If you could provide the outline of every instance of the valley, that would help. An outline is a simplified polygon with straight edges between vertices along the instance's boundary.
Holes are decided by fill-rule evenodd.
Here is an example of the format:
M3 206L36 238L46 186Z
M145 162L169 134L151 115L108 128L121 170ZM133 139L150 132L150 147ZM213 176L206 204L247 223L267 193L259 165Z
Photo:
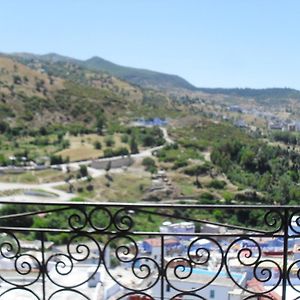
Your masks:
M94 58L85 62L53 54L42 56L18 53L0 56L0 134L0 199L15 201L35 201L41 198L48 201L76 201L135 202L217 204L294 204L300 201L299 173L300 155L299 151L300 137L298 92L290 89L253 90L249 89L203 89L186 84L176 77L158 73L125 68ZM220 214L211 217L220 222L225 217ZM139 83L133 79L142 74L146 76ZM238 224L238 219L231 222Z

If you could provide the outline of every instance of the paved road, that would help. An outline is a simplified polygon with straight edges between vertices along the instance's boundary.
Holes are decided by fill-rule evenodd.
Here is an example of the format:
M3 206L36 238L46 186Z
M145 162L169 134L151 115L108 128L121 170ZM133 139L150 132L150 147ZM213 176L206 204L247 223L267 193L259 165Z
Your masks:
M0 191L15 190L43 190L50 193L57 195L57 197L45 197L45 201L49 201L51 199L55 200L68 201L74 197L75 197L75 194L69 193L56 189L56 187L61 186L67 183L64 181L58 181L60 182L55 182L39 184L8 183L0 183ZM53 167L61 168L62 172L67 172L67 169L78 170L80 167L80 165L90 165L93 160L85 160L87 161L73 162L71 163L58 165ZM0 197L0 199L6 200L39 201L41 200L41 196L23 195L14 195L12 196L8 196ZM141 159L152 155L153 152L162 148L164 145L144 150L137 154L130 155L134 159ZM105 170L99 170L89 167L88 168L88 172L90 176L94 178L104 176L106 172ZM169 136L166 128L161 127L165 141L168 143L175 143ZM117 156L115 157L98 159L101 161L106 161L118 159L123 156ZM121 168L117 168L112 170L111 168L110 173L120 173L125 171ZM76 179L73 179L68 182L72 183L76 182ZM84 180L87 178L83 178L79 180ZM26 169L30 170L31 166Z

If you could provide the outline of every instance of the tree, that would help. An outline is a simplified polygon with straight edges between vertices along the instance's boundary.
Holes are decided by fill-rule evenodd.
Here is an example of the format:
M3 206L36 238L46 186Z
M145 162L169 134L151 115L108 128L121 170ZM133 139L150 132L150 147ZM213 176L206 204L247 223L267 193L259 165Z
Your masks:
M108 173L110 171L111 167L111 161L109 160L105 168L105 171Z
M91 183L93 179L92 176L88 175L86 179L87 183L88 183L86 187L86 190L90 192L94 190L94 187L92 183Z
M20 76L19 75L15 75L14 74L13 79L14 84L16 84L20 85L22 82L22 80Z
M20 214L31 211L32 210L37 210L38 208L28 205L24 205L6 204L2 206L0 210L1 216L7 216L11 215ZM23 227L31 227L33 223L33 216L23 216L21 217L17 217L5 219L0 220L0 225L2 226Z
M94 144L94 148L98 150L100 150L102 147L102 145L100 141L95 141Z
M156 143L156 138L150 134L146 134L143 138L143 145L146 147L154 146Z
M130 148L131 154L135 154L139 153L138 145L137 144L136 140L134 136L132 136L130 143Z
M105 117L102 111L99 111L96 116L96 130L97 134L102 135L103 135L103 129L105 125L106 121Z
M0 121L0 133L4 133L9 129L9 125L5 122L4 121Z
M79 173L80 177L87 177L88 175L88 170L86 165L80 165Z
M242 166L251 171L254 171L255 169L255 165L254 160L255 162L255 154L252 150L248 148L244 148L241 153L241 155L240 162Z
M39 133L39 134L44 136L48 134L47 128L43 126L41 128L40 126Z
M9 163L8 162L4 155L2 154L0 154L0 166L5 166Z
M50 158L50 164L53 165L62 164L63 162L63 160L61 156L59 155L51 155Z

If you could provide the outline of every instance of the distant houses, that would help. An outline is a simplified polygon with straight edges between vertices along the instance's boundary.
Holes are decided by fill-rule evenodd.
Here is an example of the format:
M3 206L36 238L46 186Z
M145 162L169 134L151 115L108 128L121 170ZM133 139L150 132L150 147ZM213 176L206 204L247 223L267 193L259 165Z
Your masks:
M248 128L249 126L248 125L244 120L240 119L240 120L235 121L234 124L236 127L243 128Z
M228 107L228 111L232 112L243 113L243 110L240 106L236 105L232 105Z
M169 123L164 119L158 118L148 118L150 119L138 118L140 119L136 119L133 123L134 126L148 127L161 126L165 126Z
M268 127L271 130L281 130L281 132L284 128L284 126L283 122L276 120L277 121L269 122Z
M300 129L300 121L296 121L286 120L284 121L280 119L271 119L273 120L269 121L268 126L269 130L276 130L293 132L298 131L299 133Z

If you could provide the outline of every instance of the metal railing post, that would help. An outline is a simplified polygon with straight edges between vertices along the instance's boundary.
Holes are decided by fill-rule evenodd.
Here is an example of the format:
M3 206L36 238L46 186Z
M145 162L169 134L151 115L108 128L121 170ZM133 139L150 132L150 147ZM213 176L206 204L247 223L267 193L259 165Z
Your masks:
M164 300L164 280L165 276L164 259L164 236L161 236L161 300Z
M286 300L287 279L288 277L287 271L288 257L288 244L289 236L288 232L289 226L289 212L287 208L285 208L284 211L284 218L283 222L284 222L283 226L284 234L284 246L283 259L282 278L282 300Z
M42 299L45 300L46 300L46 285L45 274L47 271L45 263L45 234L44 232L40 232L41 240L41 258L42 256L41 265L41 270L40 270L42 277Z

